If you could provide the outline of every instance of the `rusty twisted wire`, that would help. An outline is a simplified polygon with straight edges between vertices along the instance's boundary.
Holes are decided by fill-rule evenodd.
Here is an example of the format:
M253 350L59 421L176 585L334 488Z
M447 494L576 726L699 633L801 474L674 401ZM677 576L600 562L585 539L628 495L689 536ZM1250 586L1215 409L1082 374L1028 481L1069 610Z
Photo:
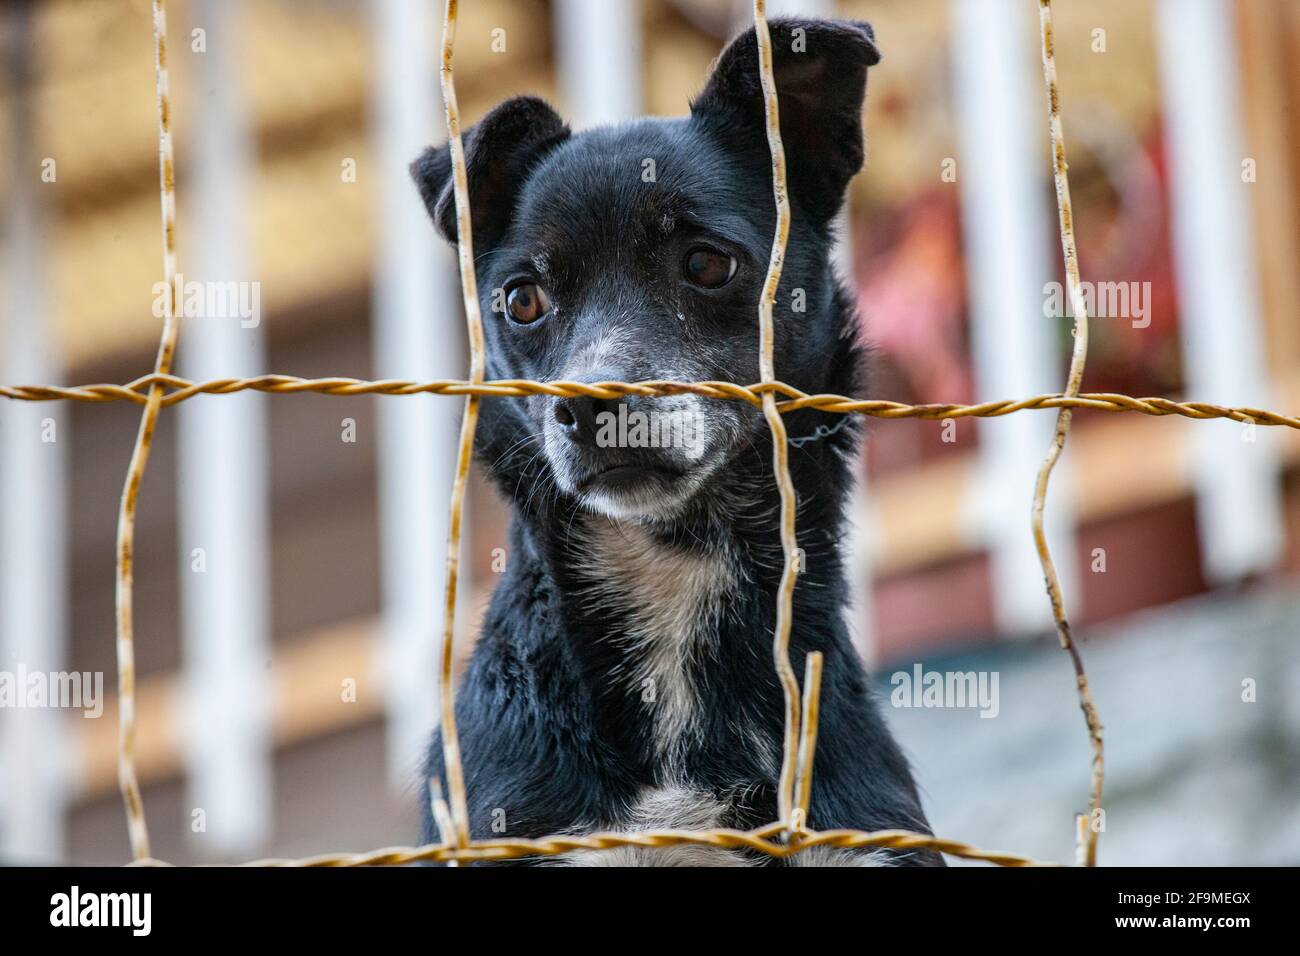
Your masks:
M119 703L119 786L127 815L130 846L135 860L150 856L150 845L144 808L134 759L135 741L135 679L133 570L135 530L139 491L147 465L165 388L158 381L150 385L123 488L117 528L116 593L116 643ZM175 216L176 209L174 151L171 129L164 0L154 0L152 6L159 141L160 204L164 277L168 294L164 295L164 324L154 365L155 376L170 373L180 329L173 294L176 273Z
M445 615L440 657L439 692L445 781L449 792L451 833L442 827L444 840L453 841L458 849L466 848L471 837L454 705L454 630L464 499L481 396L470 393L466 400L459 440L456 470L451 494L445 590ZM458 0L445 0L440 73L448 137L457 225L457 252L471 356L471 384L482 383L485 371L485 348L475 271L467 174L454 81L453 54ZM442 823L448 816L435 806L435 819Z
M557 855L574 851L611 849L622 847L659 848L689 845L751 850L783 860L815 847L850 849L885 848L900 850L926 849L1007 867L1060 866L1016 854L982 850L960 842L902 830L868 832L845 830L819 831L799 830L787 843L772 839L786 831L784 824L779 822L751 831L730 830L614 832L575 836L557 836L535 840L478 840L462 850L442 843L421 847L392 847L356 854L329 854L300 859L267 859L254 861L247 866L312 867L346 867L384 865L402 865L420 862L462 862L493 861Z
M1072 423L1073 409L1067 406L1059 409L1053 438L1036 479L1031 516L1033 538L1042 569L1059 642L1070 658L1076 679L1076 689L1093 750L1089 796L1089 824L1094 824L1100 811L1104 778L1104 745L1101 724L1080 651L1073 637L1058 573L1051 554L1044 527L1044 513L1050 477L1064 449ZM1053 171L1064 265L1074 319L1072 353L1064 396L1072 398L1080 393L1088 349L1088 316L1083 292L1073 222L1073 213L1055 62L1051 0L1040 0L1040 32L1043 73L1048 102L1049 129L1053 152ZM1094 825L1080 827L1082 863L1095 867L1099 829Z
M1029 858L909 831L810 831L805 826L816 737L821 660L809 654L801 709L787 649L795 575L795 495L786 464L786 437L782 415L802 409L887 418L997 417L1029 409L1058 409L1058 423L1051 448L1039 475L1034 502L1034 530L1062 643L1076 663L1081 701L1094 743L1093 809L1100 801L1100 733L1042 532L1041 519L1048 478L1068 434L1071 412L1078 408L1205 420L1219 418L1300 429L1300 419L1259 409L1079 391L1086 352L1086 314L1082 305L1052 47L1050 0L1040 0L1040 20L1063 249L1076 321L1075 346L1066 392L1013 401L918 405L803 392L775 379L772 312L788 235L789 211L770 38L763 0L753 2L777 219L769 269L759 307L761 381L749 387L727 382L574 383L521 380L484 381L483 337L475 282L466 177L452 62L458 0L446 0L441 65L458 222L458 249L471 351L471 379L422 382L268 375L197 383L169 374L180 324L169 296L154 372L124 385L0 386L0 397L29 401L133 402L144 407L121 503L118 552L119 773L136 864L162 864L151 857L134 764L134 673L131 563L138 492L160 409L202 394L228 394L249 389L276 394L379 395L441 394L467 397L460 439L449 536L445 628L439 676L449 805L435 794L435 814L443 834L440 844L321 855L299 860L265 859L246 866L366 866L432 861L452 863L557 855L575 850L696 845L749 849L782 859L813 847L925 849L1006 866L1043 865ZM628 395L673 395L687 392L717 399L745 401L762 408L774 438L774 464L782 499L781 535L785 559L773 645L774 661L785 693L786 719L779 820L756 830L617 832L523 840L471 840L455 724L452 640L464 489L479 399L537 394L615 398ZM167 86L165 0L152 0L158 101L164 271L171 289L176 268L174 167ZM1095 862L1095 833L1088 840L1087 863Z
M315 394L340 396L436 394L457 396L516 397L539 394L561 397L586 396L607 399L629 396L665 396L688 393L716 399L744 401L761 408L763 394L769 391L784 398L776 404L782 414L805 408L830 413L860 414L885 419L914 418L928 420L999 417L1021 411L1070 408L1109 412L1134 412L1156 417L1177 416L1197 420L1226 419L1247 423L1300 429L1300 417L1249 407L1235 407L1196 401L1181 401L1159 396L1135 397L1120 393L1094 392L1074 394L1049 393L1018 400L997 400L971 404L939 403L915 404L831 394L811 395L781 381L745 385L722 381L683 382L659 380L588 383L513 379L472 382L464 380L364 380L340 376L311 379L282 374L194 382L178 376L149 374L124 384L100 383L72 386L40 385L0 386L0 397L23 401L74 401L93 404L127 401L145 406L152 386L167 388L159 404L165 408L204 394L223 395L249 390L273 394Z
M903 830L863 831L840 830L824 831L801 830L785 843L772 839L786 831L781 821L748 831L724 829L609 832L577 836L559 835L533 840L476 840L462 849L444 842L420 847L389 847L357 853L332 853L303 858L264 858L239 865L246 867L313 868L339 868L405 865L426 862L450 863L512 860L526 857L553 856L568 852L633 847L654 849L681 846L706 846L727 849L748 849L784 860L815 847L847 849L886 848L901 850L926 849L1006 867L1059 867L1058 863L1038 861L1018 854L982 850L961 842ZM169 866L164 860L148 859L134 861L139 866Z
M777 608L773 642L774 667L783 692L784 714L783 757L777 792L779 818L793 836L806 816L806 807L796 807L796 777L801 732L799 687L790 658L789 648L797 572L796 566L797 540L796 526L797 496L789 471L787 433L772 390L762 392L761 407L772 436L773 467L780 498L779 528L784 563L777 593ZM766 17L765 0L752 0L767 141L770 153L776 221L768 268L758 305L761 383L768 386L776 380L774 357L774 307L784 263L791 220L784 147L780 132L779 105L774 73L772 41ZM820 661L809 655L807 675L820 677ZM809 769L813 754L807 755Z

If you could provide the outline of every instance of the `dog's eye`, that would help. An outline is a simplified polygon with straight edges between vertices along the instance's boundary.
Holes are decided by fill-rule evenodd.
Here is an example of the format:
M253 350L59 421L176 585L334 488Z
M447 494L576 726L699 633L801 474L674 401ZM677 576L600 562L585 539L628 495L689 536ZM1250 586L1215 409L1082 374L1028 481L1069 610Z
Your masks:
M733 277L737 269L737 262L735 258L711 248L700 246L692 249L687 253L683 262L684 273L688 281L697 286L710 289L722 287Z
M507 309L511 318L521 324L528 324L536 321L544 316L550 311L551 305L547 296L540 286L534 283L523 283L510 290L507 296Z

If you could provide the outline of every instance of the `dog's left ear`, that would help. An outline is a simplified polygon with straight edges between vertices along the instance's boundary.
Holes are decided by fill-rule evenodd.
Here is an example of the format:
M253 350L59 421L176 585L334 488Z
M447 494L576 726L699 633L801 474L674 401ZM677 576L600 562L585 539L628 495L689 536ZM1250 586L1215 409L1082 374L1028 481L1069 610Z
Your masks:
M880 60L872 28L865 22L785 19L770 22L774 73L778 95L781 130L792 197L817 221L828 222L839 209L849 180L862 167L864 156L861 117L868 68ZM739 148L767 156L766 124L755 30L751 29L734 39L721 55L703 92L691 106L693 117Z
M487 249L499 239L511 219L519 189L532 167L570 135L569 129L549 105L537 98L521 96L502 102L463 135L472 225L476 245ZM409 167L431 218L444 237L453 244L457 241L457 222L449 147L445 144L426 149Z

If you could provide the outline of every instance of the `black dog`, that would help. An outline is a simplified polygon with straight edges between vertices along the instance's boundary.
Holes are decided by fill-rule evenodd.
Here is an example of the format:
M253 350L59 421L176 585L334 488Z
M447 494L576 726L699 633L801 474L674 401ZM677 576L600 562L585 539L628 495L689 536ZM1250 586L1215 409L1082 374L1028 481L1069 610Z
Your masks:
M770 661L776 590L783 565L770 434L760 411L745 403L686 396L618 402L544 396L485 400L476 453L514 507L508 569L496 589L456 705L474 838L659 828L753 827L775 820L783 720L782 694ZM573 135L548 104L526 96L502 103L466 134L465 144L477 270L486 327L489 377L588 381L666 379L753 382L759 378L757 307L776 221L755 35L751 30L728 45L687 119L641 121ZM854 394L861 376L852 307L829 266L833 220L864 157L860 117L868 68L879 59L867 24L787 20L771 23L793 221L775 317L776 374L804 391ZM805 410L785 417L791 436L822 435L791 450L803 568L796 591L791 648L795 663L816 649L825 654L820 730L809 823L815 829L928 829L908 766L881 718L847 631L841 533L859 426L838 416ZM705 847L573 854L564 862L662 865L759 863L767 858ZM457 230L448 149L428 149L411 169L439 231L454 242ZM801 853L795 863L938 863L934 853ZM442 746L434 740L427 775L442 777Z

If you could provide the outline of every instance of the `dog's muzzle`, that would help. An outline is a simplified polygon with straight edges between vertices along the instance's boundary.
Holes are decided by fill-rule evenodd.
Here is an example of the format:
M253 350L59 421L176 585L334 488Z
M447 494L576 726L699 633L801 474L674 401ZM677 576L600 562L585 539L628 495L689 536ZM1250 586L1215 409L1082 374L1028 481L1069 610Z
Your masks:
M697 488L708 470L709 452L719 429L710 421L704 399L692 395L658 397L630 396L608 399L585 396L555 397L543 411L544 447L557 481L565 491L579 496L589 505L612 516L671 514ZM619 380L608 374L599 381Z

